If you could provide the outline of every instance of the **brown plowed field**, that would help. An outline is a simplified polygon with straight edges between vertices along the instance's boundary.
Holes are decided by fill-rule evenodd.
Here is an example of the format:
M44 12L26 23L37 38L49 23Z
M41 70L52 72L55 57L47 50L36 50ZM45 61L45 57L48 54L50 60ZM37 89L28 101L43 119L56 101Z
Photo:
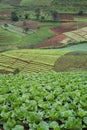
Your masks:
M75 14L58 14L58 20L61 21L74 21L74 18L87 18L87 15L85 14L81 15Z
M71 27L67 27L59 26L61 27L56 27L52 29L51 30L59 34L66 32L75 30L76 28Z
M87 53L83 52L84 53L80 52L70 52L66 54L59 58L58 57L58 61L57 59L54 65L54 70L57 72L72 71L81 70L85 70L83 71L87 70Z
M11 14L11 11L9 10L1 10L0 12L0 16L9 15Z
M63 22L60 27L55 27L50 30L54 31L56 33L60 34L66 32L72 31L77 29L77 22ZM78 27L81 28L87 26L87 23L83 22L78 22Z
M38 23L39 22L30 20L26 20L24 21L20 21L18 25L16 26L23 28L21 29L27 28L36 30L38 27Z

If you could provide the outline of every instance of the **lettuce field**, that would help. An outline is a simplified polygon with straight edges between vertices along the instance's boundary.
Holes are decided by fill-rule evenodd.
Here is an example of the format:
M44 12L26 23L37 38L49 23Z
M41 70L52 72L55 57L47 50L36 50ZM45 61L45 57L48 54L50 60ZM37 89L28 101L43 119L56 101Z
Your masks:
M37 73L29 74L21 75L23 74L11 75L13 74L7 75L0 75L0 129L3 130L87 130L87 72L82 72L78 71L80 72L75 72L55 73Z

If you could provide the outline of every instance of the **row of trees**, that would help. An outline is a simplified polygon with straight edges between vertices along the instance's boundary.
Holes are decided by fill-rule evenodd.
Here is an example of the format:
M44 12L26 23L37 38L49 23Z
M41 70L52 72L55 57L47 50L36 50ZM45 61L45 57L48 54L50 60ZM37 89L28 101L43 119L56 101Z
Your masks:
M11 12L11 20L14 21L18 21L21 16L22 15L17 16L19 15L14 11L15 12ZM29 15L27 14L26 13L24 19L28 19Z
M58 14L57 11L50 11L50 12L48 11L46 12L46 9L44 14L44 11L43 11L43 15L41 15L41 9L40 8L38 8L35 10L35 17L36 17L36 20L41 20L42 21L48 20L46 19L46 15L50 15L52 18L53 21L57 21L58 20ZM16 12L11 12L11 19L12 21L18 21L20 19L21 15L18 15ZM24 19L28 19L29 18L29 14L26 14L24 15ZM45 15L45 14L47 14Z
M51 0L47 1L49 0L43 0L45 1L41 0L39 0L41 1L37 0L35 3L34 0L31 0L33 1L27 6L26 7L27 10L29 8L30 10L30 5L32 7L31 11L33 11L35 15L35 19L45 21L47 21L49 16L50 18L51 16L51 20L56 21L58 20L58 7L57 9L58 4L58 0ZM14 21L18 21L19 19L20 17L21 19L21 15L17 15L17 13L16 12L12 12L11 15L11 19ZM30 18L30 15L26 13L24 16L24 19L26 19ZM83 15L84 12L81 10L77 13L80 15Z

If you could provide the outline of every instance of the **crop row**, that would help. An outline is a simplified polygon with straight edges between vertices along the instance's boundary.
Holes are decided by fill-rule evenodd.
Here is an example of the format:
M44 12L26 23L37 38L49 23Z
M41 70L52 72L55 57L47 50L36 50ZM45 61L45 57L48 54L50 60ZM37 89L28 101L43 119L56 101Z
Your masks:
M53 65L47 64L48 63L43 63L35 61L31 61L30 59L30 61L22 59L23 58L17 57L15 57L11 56L13 57L6 55L1 55L0 60L1 65L2 63L2 67L3 65L7 67L5 68L12 68L14 71L17 67L20 71L21 72L35 72L46 71L53 70Z
M56 130L75 130L83 130L87 129L87 79L87 72L75 72L71 73L67 72L69 73L48 73L28 74L24 75L20 74L16 75L0 75L0 124L4 129L5 130L27 130L25 129L32 130L51 130L49 129Z
M76 41L78 42L83 41L85 41L85 38L80 35L76 34L72 32L66 32L68 33L64 33L69 37L72 38Z
M23 35L23 29L20 28L10 24L8 24L8 27L4 27L4 25L2 25L2 28L12 32L17 33L21 35Z

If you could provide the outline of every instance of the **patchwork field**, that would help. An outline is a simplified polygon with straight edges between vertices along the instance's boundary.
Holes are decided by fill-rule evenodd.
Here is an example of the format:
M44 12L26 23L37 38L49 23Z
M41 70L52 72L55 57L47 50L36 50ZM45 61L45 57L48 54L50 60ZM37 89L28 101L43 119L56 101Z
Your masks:
M41 43L51 37L55 35L55 33L51 31L50 32L50 28L57 26L61 25L59 24L61 23L51 23L53 22L45 23L47 22L43 23L44 22L40 23L39 24L39 29L35 30L30 30L32 31L28 30L30 31L26 33L28 34L22 32L24 31L23 29L18 27L19 26L8 24L8 27L5 27L4 26L5 25L0 25L4 27L0 29L0 38L1 36L0 46L2 45L16 45L16 47L25 48L31 48L35 45L39 43ZM6 38L6 37L8 37L7 41ZM10 42L9 40L10 38ZM3 41L3 44L2 43Z
M63 33L70 38L75 42L78 42L87 41L87 27L86 27L79 29L77 27L77 30L69 32Z
M50 47L48 48L53 47L57 47L55 46L60 47L65 46L69 44L72 45L72 44L76 44L76 43L78 44L79 42L83 42L87 41L87 23L83 22L78 22L80 21L76 22L67 22L63 23L65 22L61 23L62 24L58 27L55 27L50 30L56 33L56 36L55 36L51 38L50 38L44 42L36 45L35 47L38 48L44 48L48 47L46 48Z
M13 25L9 23L7 28L3 25L0 26L3 28L0 28L0 46L6 45L10 45L14 48L15 46L19 48L45 48L59 46L59 47L63 46L67 46L65 45L75 43L87 41L87 23L85 22L71 22L61 23L61 24L57 22L56 23L48 22L49 23L45 22L38 23L39 29L33 30L32 29L27 32L27 34L22 31L24 31L23 28L19 27L21 22L19 24L19 22L14 25ZM33 23L35 24L36 23L34 21L32 24L33 27Z
M87 1L85 0L47 0L0 0L0 130L87 130Z
M87 70L87 52L86 54L87 48L87 43L83 43L85 44L81 44L68 47L61 49L52 49L40 50L36 49L30 50L14 50L1 53L0 54L0 71L1 73L5 73L6 70L6 73L14 73L16 70L17 68L20 73L24 73L41 72L60 71L60 72L65 71L72 71L77 70L75 71L82 70Z

